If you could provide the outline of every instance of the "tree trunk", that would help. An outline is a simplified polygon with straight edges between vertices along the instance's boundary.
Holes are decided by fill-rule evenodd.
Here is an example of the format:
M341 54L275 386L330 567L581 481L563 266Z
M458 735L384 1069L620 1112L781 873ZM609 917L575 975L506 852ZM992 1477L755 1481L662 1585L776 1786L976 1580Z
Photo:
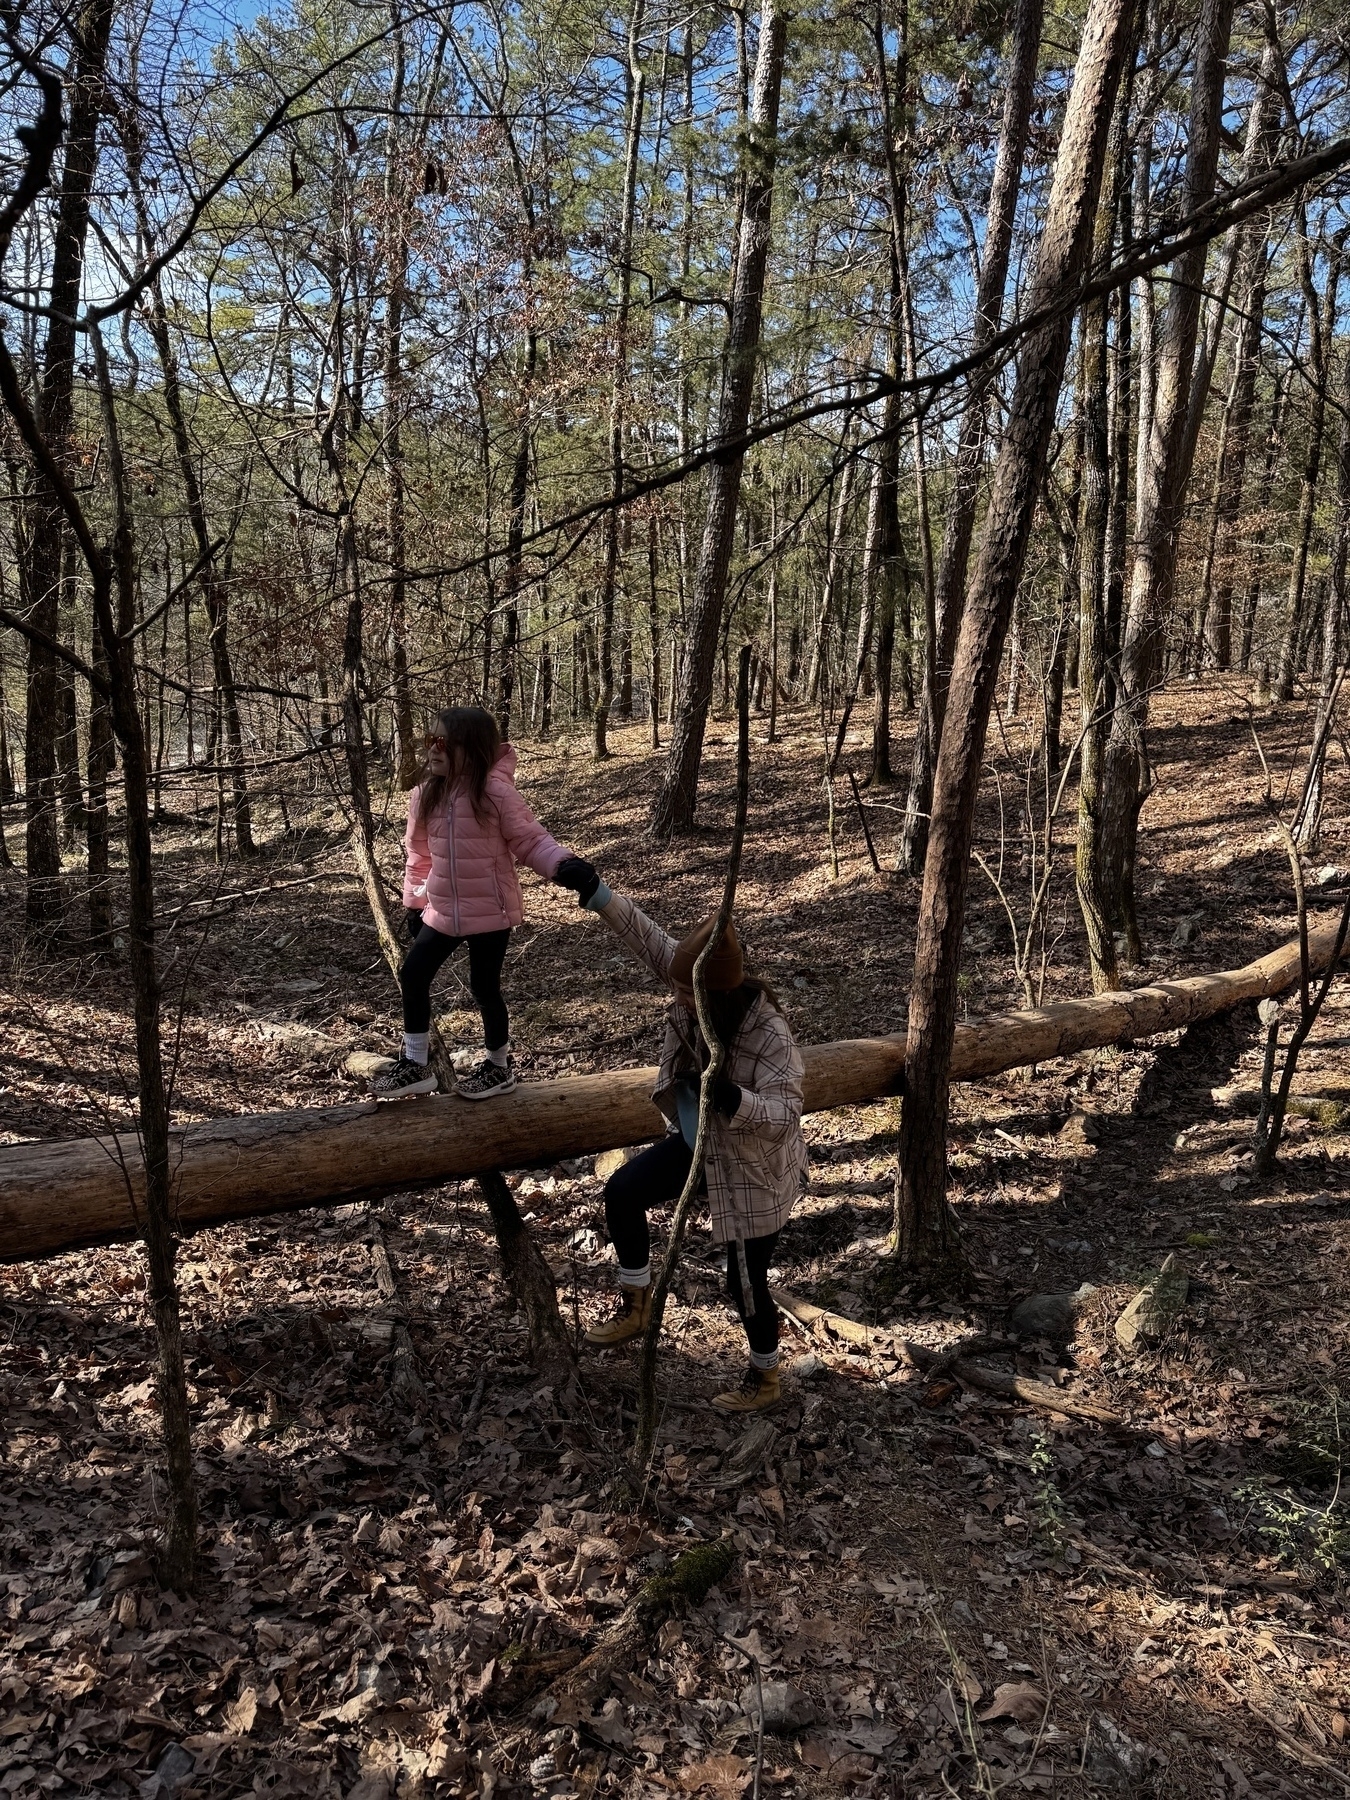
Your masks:
M500 1171L490 1171L476 1177L476 1183L487 1206L509 1290L525 1315L530 1361L561 1388L569 1386L575 1375L576 1356L571 1337L560 1314L554 1276L535 1242L513 1196Z
M1266 527L1264 520L1247 537L1246 578L1239 622L1239 670L1244 673L1249 672L1256 614L1262 588ZM1276 382L1271 407L1261 490L1263 499L1270 495L1284 449L1284 423L1296 369L1296 359L1291 359L1283 374ZM1296 348L1301 330L1301 323L1293 338Z
M989 395L997 372L992 361L972 375L962 414L934 597L935 639L929 651L919 706L899 858L899 867L916 876L924 866L934 770L945 711L948 680L960 622L985 449ZM996 335L1001 323L1018 192L1029 125L1043 14L1043 0L1017 0L1010 44L999 145L989 200L971 350L978 351Z
M242 727L229 643L227 591L215 562L216 549L209 527L205 497L188 428L176 352L173 346L162 284L157 276L150 284L148 309L144 316L163 374L165 408L199 568L199 579L208 620L210 650L232 796L231 812L237 853L243 858L254 855L251 804L244 767ZM142 186L142 142L135 103L123 114L121 136L138 224L147 246L155 240Z
M1073 619L1061 617L1055 633L1050 664L1044 678L1043 697L1043 750L1047 777L1055 777L1061 772L1063 753L1061 740L1068 642Z
M98 160L97 131L114 0L87 0L72 26L74 75L66 94L69 118L52 241L47 330L42 377L36 400L36 425L62 473L70 474L76 327L92 191ZM57 662L50 648L28 640L25 745L26 924L36 942L47 943L60 927L64 909L57 785ZM27 509L27 552L21 572L24 606L33 625L51 641L59 639L59 604L65 519L54 485L38 472Z
M906 1096L902 1113L895 1206L895 1255L902 1269L936 1282L965 1285L969 1272L945 1193L948 1096L970 850L987 727L995 695L1003 647L1022 572L1072 330L1072 319L1062 315L1024 341L1008 421L997 462L976 572L965 607L948 694L947 718L956 722L941 738L919 916L906 1052ZM1130 30L1131 0L1091 0L1062 133L1028 308L1031 313L1069 281L1087 258L1113 110Z
M611 509L606 524L606 550L600 601L599 649L600 679L593 723L593 757L600 761L609 757L607 730L614 697L613 640L622 520L619 508L625 480L624 437L629 368L629 330L631 307L632 263L637 187L645 97L645 73L640 62L639 45L645 10L644 0L632 0L627 47L627 130L618 255L619 291L615 322L614 364L610 416ZM631 620L628 643L629 691L627 714L631 717Z
M1084 923L1094 992L1108 991L1120 986L1109 898L1101 857L1102 766L1109 720L1109 645L1107 619L1112 465L1108 381L1108 299L1104 295L1084 307L1080 331L1080 373L1078 415L1082 453L1080 500L1076 546L1079 578L1079 638L1078 669L1081 704L1081 734L1076 877L1078 900ZM1094 232L1093 263L1100 266L1110 257L1123 182L1131 82L1125 78L1118 98Z
M407 1108L369 1103L222 1117L185 1126L173 1134L177 1211L183 1229L433 1187L492 1169L537 1168L564 1158L653 1142L666 1126L650 1097L657 1070L645 1067L525 1084L492 1106L470 1106L444 1095ZM1238 969L1006 1013L955 1027L949 1071L951 1082L974 1081L1094 1048L1176 1031L1247 1002L1282 993L1300 976L1300 945L1297 939ZM143 1200L144 1169L140 1142L132 1131L117 1140L81 1138L0 1145L0 1262L26 1261L135 1234L135 1205ZM906 1039L896 1036L803 1045L806 1113L863 1105L897 1094L906 1063ZM1337 932L1335 917L1310 922L1310 970L1317 974L1327 968Z
M175 1271L174 1172L170 1160L168 1104L161 1045L161 989L155 947L155 906L147 748L137 694L134 657L137 616L134 554L125 473L106 357L97 327L89 331L103 406L103 435L115 522L111 560L97 544L59 458L26 400L7 349L0 339L0 394L60 515L75 535L91 577L94 629L102 644L101 667L90 671L96 684L103 682L122 761L128 879L128 959L133 991L138 1123L135 1168L118 1156L111 1167L125 1214L145 1241L148 1296L158 1347L157 1383L167 1467L164 1534L158 1559L161 1584L188 1593L195 1583L197 1509L190 1422Z
M406 401L402 348L408 273L408 216L411 209L405 190L399 127L404 105L406 78L406 52L401 20L395 7L392 37L393 64L386 129L384 196L386 216L385 311L383 342L383 457L386 485L385 514L389 579L391 677L399 787L408 792L416 783L420 761L411 697L407 643L406 480L402 430Z
M691 599L686 659L666 775L653 808L652 828L659 838L693 829L700 766L733 541L744 451L738 444L748 425L760 335L764 287L769 246L779 104L789 19L779 0L764 0L748 133L747 163L726 354L726 368L714 440L727 448L710 470L706 522L695 588Z
M1283 703L1292 700L1298 668L1307 567L1311 544L1325 430L1326 400L1342 263L1340 252L1329 255L1326 290L1320 302L1312 286L1312 249L1308 241L1305 216L1298 244L1299 274L1310 326L1309 364L1312 392L1295 540L1283 624L1275 698Z
M214 683L222 730L217 734L215 753L228 767L231 792L231 813L237 853L243 858L254 855L251 803L244 766L243 733L229 640L228 597L215 563L215 552L183 406L177 361L170 334L160 283L153 283L147 323L158 354L164 378L164 397L190 524L200 564L200 580L207 617Z
M1101 853L1112 922L1123 928L1132 961L1142 957L1131 875L1138 816L1147 793L1145 745L1149 695L1156 674L1174 587L1178 536L1185 503L1194 446L1188 417L1208 245L1202 243L1187 250L1174 265L1168 303L1158 335L1156 392L1150 412L1148 450L1138 472L1134 556L1116 702L1104 756L1100 819ZM1188 216L1212 200L1219 159L1225 71L1234 0L1202 0L1191 91L1184 207Z
M109 820L107 780L116 763L114 727L108 700L96 691L91 691L87 770L88 806L86 814L87 886L90 945L101 951L111 945L113 923L109 858ZM108 678L107 652L101 635L96 628L93 635L92 667L105 682Z
M84 824L84 794L80 771L78 716L74 682L68 668L58 662L56 686L57 694L57 721L56 752L61 818L61 841L64 849L73 850L77 833Z
M1131 456L1134 390L1133 369L1133 310L1129 287L1118 288L1111 297L1113 332L1108 352L1109 389L1110 487L1106 542L1106 586L1104 624L1106 679L1103 701L1107 707L1114 702L1114 674L1119 655L1122 612L1127 563L1131 489ZM1118 239L1123 244L1133 239L1132 152L1127 142L1122 151L1118 179ZM1132 55L1125 76L1133 100L1137 56ZM1072 649L1074 664L1078 662L1081 634L1075 634Z
M1004 720L1011 723L1017 718L1020 706L1023 653L1021 626L1022 622L1022 608L1015 599L1011 620L1007 649L1008 668L1005 691Z
M851 422L839 447L843 460L835 504L828 521L829 531L825 572L818 619L806 683L806 698L809 704L815 702L827 684L830 630L835 618L836 603L843 563L847 516L852 502L852 489L857 460L852 448Z
M899 466L898 397L893 395L887 399L887 421L877 448L875 531L868 530L872 564L867 577L874 592L876 644L875 655L875 700L872 725L872 750L869 782L880 787L894 783L891 755L891 711L898 612L902 604L908 614L909 568L904 554L899 515Z
M1325 606L1319 703L1312 739L1314 746L1323 741L1328 731L1330 716L1337 697L1337 678L1341 667L1347 614L1347 568L1350 555L1350 347L1344 354L1341 388L1341 414L1337 458L1336 512L1332 538L1331 565ZM1325 754L1315 764L1301 839L1306 848L1318 844L1325 794Z
M1235 323L1229 392L1225 411L1214 523L1213 568L1213 596L1207 612L1207 642L1217 670L1226 671L1232 666L1232 623L1237 547L1237 525L1241 512L1264 315L1269 252L1264 232L1253 225L1248 234L1240 275L1237 319Z
M1268 223L1250 219L1229 232L1218 286L1221 295L1212 300L1205 356L1192 392L1188 433L1192 446L1197 437L1219 346L1227 296L1236 283L1237 303L1229 383L1216 459L1214 497L1210 529L1202 571L1194 652L1197 673L1208 648L1221 671L1231 664L1231 571L1215 593L1215 561L1222 541L1226 561L1231 555L1232 526L1240 503L1255 376L1263 323ZM1266 14L1266 43L1248 121L1240 185L1268 168L1275 151L1281 110L1281 58L1272 12Z
M538 335L532 327L527 330L522 416L513 464L509 502L506 565L503 582L504 626L498 669L497 720L504 740L509 737L518 669L520 638L519 596L524 584L523 548L525 516L532 445L532 389L538 361Z
M11 759L8 720L8 706L5 693L5 664L2 641L0 644L0 869L10 869L14 867L6 836L2 807L13 802L16 795L16 787Z
M648 590L650 715L649 722L651 748L658 749L661 743L660 724L662 697L662 628L658 581L659 555L659 528L655 512L648 516Z

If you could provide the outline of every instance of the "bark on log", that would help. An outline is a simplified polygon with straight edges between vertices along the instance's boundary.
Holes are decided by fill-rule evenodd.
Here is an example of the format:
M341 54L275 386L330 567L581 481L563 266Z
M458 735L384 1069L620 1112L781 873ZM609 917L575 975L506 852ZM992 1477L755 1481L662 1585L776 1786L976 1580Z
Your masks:
M184 1231L230 1219L353 1201L513 1167L538 1167L564 1158L651 1141L664 1131L664 1120L649 1098L656 1071L644 1068L525 1085L483 1107L445 1096L388 1104L369 1101L338 1107L223 1118L173 1133L176 1226ZM955 1029L951 1079L974 1081L1007 1069L1178 1028L1288 988L1298 977L1296 941L1240 969L999 1015ZM0 1261L16 1262L140 1234L145 1180L135 1136L127 1137L22 1143L0 1148ZM895 1093L904 1068L905 1038L897 1036L805 1046L807 1111L863 1103ZM1310 931L1310 967L1323 970L1334 947L1335 927L1328 922Z
M400 1297L395 1270L381 1231L377 1224L371 1244L371 1255L378 1291L388 1307L391 1320L394 1364L390 1384L391 1393L404 1404L415 1409L424 1406L427 1400L426 1390L417 1373L417 1358L407 1323L407 1310Z

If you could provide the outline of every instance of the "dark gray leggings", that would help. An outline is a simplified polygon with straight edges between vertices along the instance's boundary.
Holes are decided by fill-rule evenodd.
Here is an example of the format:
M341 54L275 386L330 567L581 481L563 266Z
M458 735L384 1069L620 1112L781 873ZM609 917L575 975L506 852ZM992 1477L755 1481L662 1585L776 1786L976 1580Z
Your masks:
M638 1269L648 1264L650 1241L646 1215L649 1206L675 1200L683 1189L693 1156L679 1132L673 1132L619 1168L607 1181L604 1194L607 1229L622 1268ZM767 1275L778 1232L744 1242L745 1257L755 1309L753 1317L746 1317L738 1259L734 1245L727 1246L726 1286L728 1297L741 1317L751 1349L764 1355L778 1346L778 1313L768 1288Z
M509 1040L509 1016L500 988L500 979L510 935L510 928L462 937L446 936L423 923L398 973L402 992L404 1029L414 1034L429 1030L431 1019L430 989L436 974L461 943L468 946L470 988L482 1014L485 1046L489 1051L502 1049Z

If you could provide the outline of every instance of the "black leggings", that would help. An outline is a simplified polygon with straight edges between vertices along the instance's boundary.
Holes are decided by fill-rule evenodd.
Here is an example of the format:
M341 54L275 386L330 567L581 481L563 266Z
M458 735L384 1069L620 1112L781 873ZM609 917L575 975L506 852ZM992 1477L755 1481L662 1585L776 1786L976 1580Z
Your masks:
M693 1154L678 1131L672 1133L622 1166L607 1181L604 1192L607 1229L622 1268L637 1269L647 1266L650 1255L650 1237L646 1217L647 1207L676 1199L683 1189ZM754 1317L746 1318L738 1257L734 1245L727 1246L726 1290L745 1327L751 1350L766 1355L778 1346L778 1313L768 1289L767 1274L779 1233L774 1234L744 1241L744 1252L754 1304Z
M405 1030L414 1034L428 1031L431 1021L430 987L437 972L461 943L467 943L469 958L469 985L483 1017L485 1047L490 1051L502 1049L509 1040L508 1011L500 990L500 979L510 935L510 928L463 937L447 936L423 924L399 971Z

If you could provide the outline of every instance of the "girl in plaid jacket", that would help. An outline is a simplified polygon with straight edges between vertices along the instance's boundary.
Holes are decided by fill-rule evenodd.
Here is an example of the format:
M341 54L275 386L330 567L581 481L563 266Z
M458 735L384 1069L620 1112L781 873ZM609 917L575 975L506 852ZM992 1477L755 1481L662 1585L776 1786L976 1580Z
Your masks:
M713 1025L727 1052L723 1072L715 1087L702 1190L709 1200L714 1240L727 1248L726 1290L744 1325L750 1348L750 1365L739 1389L715 1396L711 1404L727 1414L761 1410L780 1399L778 1316L767 1279L774 1248L806 1180L807 1153L802 1133L803 1062L786 1021L768 984L745 974L739 942L730 924L706 971ZM598 914L625 945L673 990L654 1099L672 1125L666 1137L618 1169L605 1187L606 1225L619 1257L620 1306L613 1318L587 1332L587 1341L604 1347L629 1341L645 1329L651 1304L647 1208L677 1198L688 1175L697 1127L700 1075L709 1057L694 1010L693 966L713 930L711 918L678 943L624 896L613 893L597 876L576 883L581 903Z

